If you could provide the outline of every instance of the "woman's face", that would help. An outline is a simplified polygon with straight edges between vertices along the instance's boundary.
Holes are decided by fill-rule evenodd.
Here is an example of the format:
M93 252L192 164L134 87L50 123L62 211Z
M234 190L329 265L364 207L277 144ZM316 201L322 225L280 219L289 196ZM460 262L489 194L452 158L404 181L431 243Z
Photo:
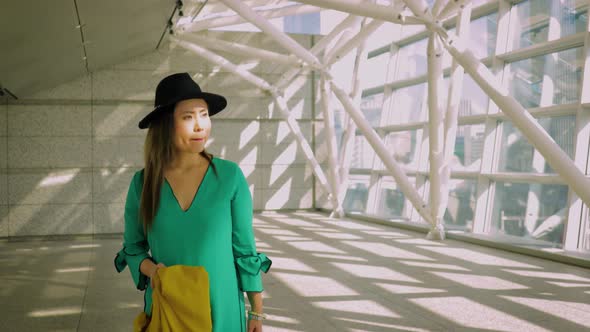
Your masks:
M181 152L192 153L199 153L203 151L206 143L211 131L211 122L208 113L208 106L204 99L189 99L178 102L175 107L174 114L174 121L175 133L173 141L176 149Z

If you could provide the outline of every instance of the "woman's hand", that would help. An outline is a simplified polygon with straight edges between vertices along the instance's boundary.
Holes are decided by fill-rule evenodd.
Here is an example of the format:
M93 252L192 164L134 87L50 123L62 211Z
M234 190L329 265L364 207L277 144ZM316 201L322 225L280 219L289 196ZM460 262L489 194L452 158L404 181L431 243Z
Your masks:
M149 276L151 285L151 288L154 289L155 287L155 280L157 276L157 270L162 267L167 267L162 263L158 263L152 270Z
M249 320L248 321L248 332L262 332L262 322L261 320L257 320L251 319Z

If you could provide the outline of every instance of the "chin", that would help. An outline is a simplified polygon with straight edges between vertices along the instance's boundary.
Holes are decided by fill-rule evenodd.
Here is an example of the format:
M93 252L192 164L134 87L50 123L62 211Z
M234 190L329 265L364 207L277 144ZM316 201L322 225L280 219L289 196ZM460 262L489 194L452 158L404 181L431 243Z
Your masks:
M196 153L200 153L206 149L202 148L198 148L193 147L185 149L182 151L185 153L191 154Z

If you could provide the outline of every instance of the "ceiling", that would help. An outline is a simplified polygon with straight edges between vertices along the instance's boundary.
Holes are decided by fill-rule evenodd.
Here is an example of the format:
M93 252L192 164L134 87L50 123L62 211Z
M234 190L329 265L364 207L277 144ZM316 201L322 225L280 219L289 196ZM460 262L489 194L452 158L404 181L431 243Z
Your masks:
M155 48L175 5L173 0L139 0L127 1L105 0L100 1L84 0L58 0L52 1L34 0L30 1L12 1L0 11L0 44L5 46L0 53L0 84L17 96L25 96L35 91L66 82L103 67L149 51Z
M40 90L56 86L100 69L155 50L162 37L167 38L166 27L176 5L176 0L103 0L99 1L85 0L32 0L28 1L11 1L0 10L0 45L4 45L0 53L0 87L6 89L17 97L23 98ZM228 10L223 4L214 0L183 0L184 19L195 20L199 17L208 17ZM284 0L264 1L253 0L245 2L252 7L291 3ZM178 13L173 18L174 24L178 19Z

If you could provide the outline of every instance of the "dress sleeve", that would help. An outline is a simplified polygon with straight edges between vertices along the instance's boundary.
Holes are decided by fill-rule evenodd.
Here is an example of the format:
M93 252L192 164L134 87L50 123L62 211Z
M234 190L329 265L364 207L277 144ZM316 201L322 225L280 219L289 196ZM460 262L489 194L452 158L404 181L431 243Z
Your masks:
M124 219L125 224L123 248L117 254L114 260L115 267L118 273L123 271L128 264L134 282L138 290L145 290L148 278L140 272L140 265L144 259L151 259L149 253L149 245L143 231L143 226L139 218L139 196L140 188L138 184L140 180L140 174L139 172L134 175L128 190L125 206Z
M240 167L236 165L235 188L231 201L232 227L232 242L233 252L238 278L239 290L247 292L251 291L256 292L263 291L261 271L266 273L270 269L272 262L265 254L256 252L255 238L252 225L253 213L253 209L252 198L247 181Z

